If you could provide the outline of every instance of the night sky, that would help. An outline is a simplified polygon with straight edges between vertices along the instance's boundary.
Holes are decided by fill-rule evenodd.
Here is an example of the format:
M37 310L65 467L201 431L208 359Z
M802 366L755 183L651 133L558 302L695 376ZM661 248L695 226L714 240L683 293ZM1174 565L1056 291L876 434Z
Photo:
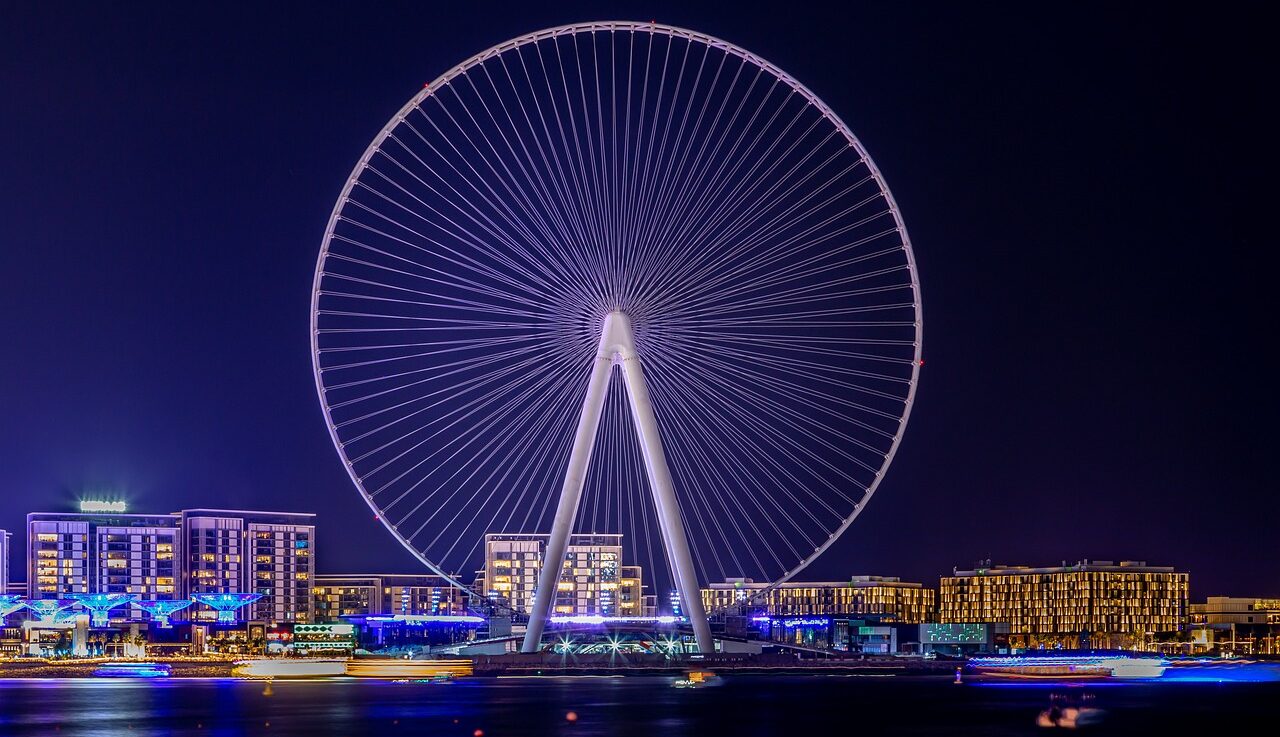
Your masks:
M825 580L864 572L926 582L979 559L1040 565L1080 559L1141 559L1191 571L1193 595L1280 595L1280 559L1274 555L1275 396L1265 355L1276 300L1262 263L1274 245L1274 145L1269 45L1257 10L1217 5L1194 17L1138 8L904 3L734 4L699 11L680 3L590 3L549 9L470 3L206 10L45 3L9 6L0 25L0 306L7 332L0 353L0 528L21 532L26 512L66 510L83 494L124 495L137 512L208 506L316 511L321 572L418 570L360 501L329 442L311 376L307 317L315 259L329 212L351 166L387 119L426 82L475 52L528 31L578 20L650 19L711 33L752 50L796 76L840 114L868 148L893 189L911 232L923 288L926 364L909 430L882 489L848 534L804 575Z

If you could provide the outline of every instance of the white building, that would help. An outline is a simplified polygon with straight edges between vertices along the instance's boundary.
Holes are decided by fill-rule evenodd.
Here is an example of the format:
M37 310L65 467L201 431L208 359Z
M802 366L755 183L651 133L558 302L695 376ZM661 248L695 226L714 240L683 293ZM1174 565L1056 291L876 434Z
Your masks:
M61 598L67 594L112 593L132 594L144 599L179 599L177 580L180 573L181 556L178 515L144 515L116 513L32 513L27 516L27 595L30 600ZM130 617L130 612L122 609L112 613L117 617Z
M241 618L277 622L313 623L314 607L311 589L313 572L314 514L228 510L194 509L170 514L150 515L115 513L31 513L27 520L27 596L31 599L60 598L68 594L123 593L156 600L189 598L194 593L259 593L264 596L251 607L240 613ZM203 607L194 607L176 618L212 619L215 613ZM141 612L122 609L112 612L117 617L142 618Z
M642 614L641 591L643 587L640 566L622 566L622 534L575 534L570 536L566 557L553 608L553 614L594 615ZM492 596L507 598L514 611L527 612L532 605L548 534L488 534L485 538L485 568L478 574L478 587ZM627 591L621 591L625 582Z
M187 551L188 570L184 580L184 597L196 593L258 593L264 595L243 618L275 622L311 623L315 621L313 599L311 590L314 571L313 557L315 534L314 514L233 510L192 509L180 512ZM197 611L197 617L207 613Z

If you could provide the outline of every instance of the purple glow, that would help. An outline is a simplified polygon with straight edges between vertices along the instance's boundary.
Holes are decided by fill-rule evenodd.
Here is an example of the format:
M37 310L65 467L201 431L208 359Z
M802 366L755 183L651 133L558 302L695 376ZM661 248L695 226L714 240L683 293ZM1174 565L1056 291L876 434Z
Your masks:
M617 624L674 624L687 622L686 618L667 615L650 617L616 616L586 615L575 615L571 616L553 616L548 620L554 624L585 624L594 625Z

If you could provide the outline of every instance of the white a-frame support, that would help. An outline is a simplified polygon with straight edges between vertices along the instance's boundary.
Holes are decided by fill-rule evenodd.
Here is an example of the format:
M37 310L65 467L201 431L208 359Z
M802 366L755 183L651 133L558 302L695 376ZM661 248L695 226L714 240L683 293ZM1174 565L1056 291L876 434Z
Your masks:
M552 608L565 557L568 539L574 525L613 367L620 364L654 499L659 526L683 610L692 625L699 650L704 653L714 652L714 644L703 604L669 468L667 464L630 322L624 313L615 310L606 317L596 360L591 374L554 521L545 551L522 652L538 652L545 624Z

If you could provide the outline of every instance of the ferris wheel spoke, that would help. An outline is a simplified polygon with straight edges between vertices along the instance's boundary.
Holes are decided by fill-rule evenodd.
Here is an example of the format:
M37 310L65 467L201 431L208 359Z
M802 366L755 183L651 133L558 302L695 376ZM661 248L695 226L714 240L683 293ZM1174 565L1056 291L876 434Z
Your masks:
M458 253L457 249L446 246L441 242L356 200L350 200L349 204L417 239L421 243L429 243L439 246L451 254ZM527 290L527 286L515 278L475 258L467 258L467 267L478 275L487 277L518 291ZM437 255L428 249L354 218L343 216L342 221L394 243L400 243L428 254ZM465 236L445 230L446 234L468 246L475 248L479 254L485 255L487 247L478 244L474 236L465 230L461 231ZM526 276L528 283L545 287L541 279L528 275L518 267L514 267L519 276ZM364 246L367 250L387 255L386 251L368 246L353 239L346 239L351 243ZM410 264L422 265L401 256L397 260ZM366 186L366 190L382 197L386 196ZM433 222L415 213L427 225ZM392 202L398 207L407 211L404 205ZM551 294L556 294L556 290L550 289Z
M512 253L519 254L526 263L518 263L505 251L486 245L484 238L473 233L455 220L440 214L455 230L450 230L370 184L362 184L362 189L374 195L420 221L444 232L455 239L470 241L483 255L497 264L507 267L523 278L550 290L554 293L560 290L535 272L527 250L518 245L516 239L508 235L482 214L482 218L476 218L464 211L464 215L491 237L503 243ZM364 206L367 212L423 240L429 240L428 236L372 207ZM374 166L368 165L368 169L402 192L410 199L427 207L421 198L387 176ZM394 159L389 159L401 167ZM355 202L358 206L364 203ZM438 214L439 210L431 210Z
M651 188L646 197L650 204L645 212L644 219L646 224L635 244L635 267L631 271L627 290L633 294L643 292L641 285L646 275L652 272L650 265L652 261L660 252L652 236L654 230L667 216L664 205L669 201L673 176L683 164L677 162L677 158L693 144L693 134L689 139L689 146L685 145L685 133L694 104L694 99L703 77L710 51L707 46L698 62L698 68L690 85L680 123L673 143L668 148L667 141L670 125L670 117L664 133ZM686 62L692 45L686 44L680 73L671 106L672 113L677 105ZM703 113L707 108L709 97L703 96ZM664 155L669 149L670 155Z
M652 219L662 233L668 230L672 222L678 219L681 207L693 196L690 180L694 173L702 164L707 142L713 134L725 110L731 102L727 92L735 88L743 69L741 64L734 70L719 104L707 125L702 144L698 147L698 136L713 101L718 95L714 94L729 57L721 56L715 72L703 97L703 103L690 134L688 144L680 155L680 161L665 179L671 185L655 200L655 212L660 213ZM661 238L652 238L655 248L660 248L663 242ZM688 157L696 145L699 150L691 163ZM654 271L646 267L642 274Z
M477 170L474 162L461 151L422 106L418 105L415 109L421 119L427 123L445 142L456 157L447 157L431 143L429 138L410 123L406 124L416 137L426 145L492 209L503 213L508 223L520 231L533 248L537 249L537 240L506 203L504 198L488 183L488 179ZM507 173L508 177L504 178L467 131L468 126L463 126L453 114L442 95L437 94L430 97L435 104L435 108L444 114L474 152L479 161L507 191L507 195L521 208L531 223L543 226L544 235L550 237L549 229L523 194L523 189L508 168ZM475 125L471 126L494 154L500 165L506 168L505 163L483 127L479 125L456 87L450 87L453 98ZM568 227L558 208L546 208L546 212L558 224L561 238L565 243L574 243L573 236L582 237L582 229L572 222ZM453 162L453 158L457 158L472 174L470 178ZM452 188L437 170L428 168L436 176ZM542 250L544 258L555 259L549 252ZM492 116L499 133L502 128ZM468 76L468 81L474 89L474 82ZM484 103L477 90L477 98ZM479 180L479 186L471 180ZM514 190L508 178L515 184ZM518 135L518 129L512 128Z
M570 202L563 189L558 189L562 183L551 177L553 187L557 187L558 194L552 194L548 188L547 178L542 175L525 139L487 66L481 65L485 78L506 120L506 126L519 144L524 157L518 156L501 124L493 113L472 76L467 77L468 83L485 108L494 124L494 129L503 139L512 155L512 159L524 175L541 206L556 224L560 235L559 240L548 235L548 243L562 242L568 249L560 260L563 268L578 270L576 262L588 254L587 247L591 237L586 231L586 226L566 207ZM517 97L525 120L545 167L548 163L545 150L542 146L521 100ZM509 80L511 75L502 62Z
M751 271L759 272L784 260L798 249L808 245L803 239L833 222L857 211L876 201L879 195L863 199L791 236L777 242L770 243L770 239L776 238L789 228L807 221L810 216L843 199L845 195L870 180L863 180L829 196L800 215L795 215L794 211L816 196L817 189L772 218L749 238L741 240L736 250L729 250L714 260L703 263L694 262L696 268L677 269L673 279L696 284L706 282L702 289L711 289L733 278L740 278L741 267L725 269L726 264L731 263L736 253L749 253L760 248L747 263ZM832 238L886 216L882 211L824 234L824 238ZM752 223L743 221L736 228L741 229Z
M567 212L569 225L572 229L573 235L569 236L564 225L565 221L564 217L558 218L561 225L561 236L557 238L544 228L543 235L549 243L562 242L569 246L569 253L586 254L590 242L589 225L585 220L585 213L567 206L578 202L572 198L566 198L561 202ZM562 271L580 288L591 289L591 284L577 264L579 260L571 257L557 258L546 248L538 246L536 250L546 258L546 263L554 269ZM481 132L481 136L516 187L515 191L504 181L504 186L518 201L528 217L533 220L537 220L536 209L524 198L516 194L521 188L520 183L516 181L502 157L489 139L488 135L471 114L468 107L460 105L463 110ZM480 156L496 177L501 177L493 164L489 163L488 158L481 151ZM494 116L489 115L498 132L505 139L501 126ZM441 108L445 110L453 122L458 125L457 121L440 100ZM509 151L514 155L514 149L508 144ZM477 89L477 97L484 102ZM537 244L537 239L530 236L533 242ZM547 208L557 212L559 208ZM474 89L474 82L468 79Z
M456 509L460 515L476 497L464 501L457 507L449 505L462 488L469 488L469 481L492 460L491 454L506 441L516 439L498 456L500 465L509 464L520 455L527 443L535 436L525 424L531 420L546 422L546 414L538 416L537 411L544 408L541 402L530 403L520 412L516 412L517 402L499 409L496 419L510 419L495 432L490 433L485 426L479 424L450 439L435 452L453 448L453 452L442 460L446 468L450 461L462 455L455 470L447 476L435 482L435 488L426 493L416 505L402 516L402 522L409 519L447 487L452 489L448 494L406 539L412 542L444 509ZM406 490L412 491L433 477L429 471ZM552 389L568 389L568 383L563 380L552 385ZM448 528L446 526L426 547L433 545ZM530 386L530 392L538 390L536 384ZM399 501L403 496L388 504L388 508ZM463 456L469 450L473 451L469 455ZM474 448L481 440L487 440Z
M733 429L740 432L746 427L762 438L767 438L792 461L806 468L816 463L824 467L832 474L866 491L866 482L849 474L846 470L831 463L815 446L843 455L842 460L852 463L873 476L878 473L877 469L856 456L841 449L832 442L831 436L861 448L870 455L883 459L883 451L854 439L849 434L820 423L806 414L794 411L782 403L760 392L748 388L746 382L724 382L722 392L725 397L745 394L761 404L761 411L770 413L774 418L791 421L791 434L782 434L767 423L753 422L751 416L726 406L725 411L736 417L741 426ZM823 479L829 490L852 505L857 502L846 496L842 490ZM799 435L815 444L801 443L792 435ZM813 494L808 488L801 486L806 493Z
M674 424L670 434L677 446L687 452L675 454L676 464L686 485L681 486L695 503L699 502L707 517L698 519L706 532L705 520L709 519L722 540L727 543L729 539L720 523L721 518L729 520L737 538L763 540L765 536L755 522L756 518L765 519L776 532L781 532L774 520L757 500L747 495L754 509L749 513L738 499L742 489L760 488L756 479L743 479L734 477L735 483L731 486L724 476L713 471L723 464L716 464L711 457L712 453L722 452L722 448L714 445L708 450L688 435L694 431L705 433L708 429L703 421L681 402L683 398L677 394L660 391L658 395L664 397L664 406L670 406L672 415L681 417L681 422ZM757 554L757 546L749 545L746 549L757 571L767 568ZM735 546L725 545L739 571L746 570L737 555ZM774 558L774 563L782 570L786 566L770 546L760 546ZM751 529L754 539L743 530L740 519ZM712 509L711 499L716 502L723 515Z
M699 432L705 441L701 443L689 442L684 445L692 462L696 460L705 471L700 475L706 486L694 484L692 489L701 494L705 488L716 489L715 497L736 527L738 518L744 519L758 541L769 538L754 521L758 518L767 522L774 534L787 545L792 555L799 555L791 537L779 525L775 515L780 515L796 532L803 530L788 510L771 497L760 479L751 474L742 474L730 464L716 463L711 454L723 454L727 449L705 419L708 406L698 401L693 408L684 406L690 402L690 396L673 384L673 395L666 403L680 413L691 429ZM739 501L740 489L751 489L757 493L745 495L755 509L749 513ZM779 569L786 569L772 546L761 546L772 554ZM779 488L787 489L769 474L770 482ZM714 519L705 494L702 502ZM759 502L759 497L766 498L772 510ZM733 503L736 514L730 509L726 500ZM731 486L725 476L734 479ZM754 551L754 546L749 546L747 550ZM681 431L675 430L673 434L679 435ZM713 469L720 473L709 473ZM743 534L740 527L737 534Z
M452 430L461 425L454 435L442 441L423 457L369 493L371 497L378 495L420 469L429 461L440 457L446 460L454 457L460 452L455 446L466 448L486 429L486 423L463 424L495 405L495 415L500 418L512 413L517 406L535 392L557 386L557 381L564 382L573 373L562 370L561 375L545 374L533 379L524 378L515 380L514 401L502 401L496 396L488 396L455 416L451 422L420 439L411 446L361 477L366 478L391 467L392 463L398 461L428 442L434 441L446 430ZM405 498L428 478L429 472L386 503L384 510L389 510ZM397 441L410 438L419 431L413 431ZM455 448L453 453L447 456L441 455L451 448ZM423 499L414 510L418 509L427 499ZM458 446L459 441L466 441L462 446ZM419 429L426 429L429 424Z
M516 461L534 457L529 452L536 438L544 437L543 432L556 417L571 416L572 402L570 393L562 391L558 397L559 401L547 406L540 402L532 403L520 414L499 430L451 476L443 480L439 488L447 484L453 486L453 492L407 538L412 541L445 509L461 489L474 487L489 490L486 496L475 495L457 505L458 517L472 520L462 529L464 533L479 521L476 538L480 540L496 520L512 491L507 487L506 496L494 514L486 520L484 511L513 468L521 464ZM453 536L453 544L441 555L447 559L466 535L455 535L456 529L443 525L437 535L423 546L431 549L447 534ZM471 467L465 479L457 480L455 475ZM487 468L489 473L476 483L471 482ZM500 472L502 476L498 483L493 482ZM561 384L561 388L568 388L568 384Z

